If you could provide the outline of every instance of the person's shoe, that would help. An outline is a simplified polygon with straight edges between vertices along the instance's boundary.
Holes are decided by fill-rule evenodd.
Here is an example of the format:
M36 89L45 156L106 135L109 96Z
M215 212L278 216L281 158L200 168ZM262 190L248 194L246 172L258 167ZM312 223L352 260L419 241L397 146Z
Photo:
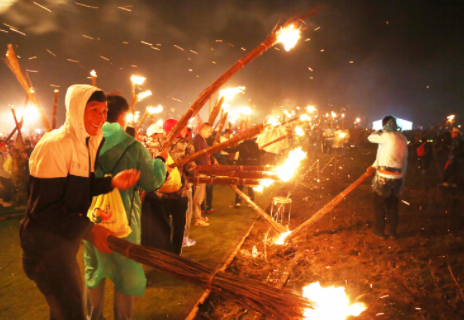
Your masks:
M211 208L207 210L207 213L212 213L216 211L216 209Z
M452 186L450 187L457 188L457 185L454 183L453 183L449 185Z
M234 207L236 208L240 208L241 206L241 204L240 203L236 203Z
M208 217L201 217L201 220L207 222L205 221L209 221Z
M183 247L190 247L196 245L196 241L195 241L192 239L190 239L186 237L184 237L183 243Z
M372 233L374 236L383 240L387 239L386 238L385 234L377 232L378 231L373 231L373 233Z
M444 182L439 185L446 187L449 187L449 183L448 182Z
M205 222L207 221L200 220L199 221L195 221L194 224L196 226L209 226L209 223Z

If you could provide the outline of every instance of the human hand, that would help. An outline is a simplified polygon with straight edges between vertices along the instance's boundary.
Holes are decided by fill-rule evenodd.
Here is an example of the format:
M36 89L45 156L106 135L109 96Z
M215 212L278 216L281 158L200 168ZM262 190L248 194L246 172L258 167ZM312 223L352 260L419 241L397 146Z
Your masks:
M129 169L131 170L126 170L119 173L112 179L112 183L111 183L113 188L117 188L121 190L124 190L129 188L136 184L140 176L140 172L135 169Z
M84 239L90 242L102 253L112 253L113 251L109 248L107 240L109 236L116 236L113 232L106 228L102 226L96 224L95 223L93 227Z

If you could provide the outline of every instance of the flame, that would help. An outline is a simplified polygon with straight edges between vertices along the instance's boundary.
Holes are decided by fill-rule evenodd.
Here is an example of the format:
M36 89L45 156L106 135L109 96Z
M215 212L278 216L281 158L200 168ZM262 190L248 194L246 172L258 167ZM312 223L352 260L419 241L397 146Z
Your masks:
M362 303L355 303L350 305L350 302L345 293L345 288L341 287L336 288L333 286L325 288L321 287L320 282L315 282L303 288L303 296L315 303L314 309L304 309L304 315L305 319L318 320L324 320L328 319L335 320L343 320L350 316L359 316L367 307Z
M273 116L272 116L268 119L267 124L274 126L274 127L280 125L280 122Z
M143 83L146 79L147 78L132 75L131 78L130 77L132 83L135 84L139 85L143 84Z
M247 115L251 115L252 113L252 109L250 107L246 106L247 107L241 107L239 110L240 114Z
M90 73L91 76L93 77L97 77L96 71L94 70L93 69Z
M163 106L159 105L156 107L150 107L152 106L147 107L147 111L151 114L158 114L162 112L163 110Z
M300 120L303 121L311 121L311 117L306 115L307 114L304 114L300 116Z
M455 117L455 115L451 115L447 117L448 121L453 121Z
M342 116L343 119L345 116L345 114L340 115Z
M338 136L341 138L345 138L346 134L347 133L342 132L341 133L340 132Z
M291 117L291 113L290 113L286 110L284 110L284 114L288 117L290 118Z
M269 179L261 179L260 181L260 185L256 186L253 187L254 190L259 192L263 192L264 187L267 187L271 185L274 181L275 180Z
M316 109L314 106L307 106L306 108L307 112L313 113Z
M56 93L60 91L57 89L54 90L55 94Z
M331 115L334 119L337 115L335 112L331 111Z
M225 110L231 109L230 108L230 104L226 103L223 103L222 105L222 109Z
M32 86L30 89L30 93L34 93L35 92Z
M134 115L131 113L127 113L126 116L126 120L127 122L131 122L133 121L137 122L138 119L140 115L139 114L137 110L135 116L135 121L134 119Z
M302 128L298 127L295 127L295 134L298 136L304 136L304 130L303 132Z
M152 92L149 90L139 93L137 97L138 97L138 101L140 101L147 97L152 95Z
M301 150L301 146L289 152L289 155L287 159L283 165L277 168L276 167L276 172L279 177L281 181L288 181L292 177L300 163L306 156L306 153Z
M219 91L219 95L220 97L224 97L224 101L226 102L232 100L235 96L236 94L240 93L244 93L244 91L246 88L247 87L239 86L238 87L225 89Z
M278 245L283 245L285 244L285 240L287 236L292 232L290 231L285 232L281 233L279 239L277 239L274 243Z
M359 123L360 123L361 119L360 121L360 118L356 118L356 122Z
M277 42L284 44L284 48L287 52L288 51L294 47L301 36L300 35L300 30L294 28L296 27L292 24L287 27L283 29L280 30L277 35Z

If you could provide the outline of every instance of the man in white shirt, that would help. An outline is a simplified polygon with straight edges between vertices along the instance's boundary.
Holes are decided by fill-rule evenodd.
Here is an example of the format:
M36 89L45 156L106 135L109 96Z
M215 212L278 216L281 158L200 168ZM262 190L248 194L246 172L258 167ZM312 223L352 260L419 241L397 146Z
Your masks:
M387 116L382 120L383 130L374 132L368 137L369 142L379 144L376 159L372 167L376 168L376 173L373 179L372 184L374 192L374 205L376 221L375 229L373 234L379 238L386 239L384 232L385 226L385 221L388 214L390 227L389 237L396 240L397 234L398 212L399 196L404 186L407 164L407 139L399 130L401 129L397 126L396 119L392 116Z

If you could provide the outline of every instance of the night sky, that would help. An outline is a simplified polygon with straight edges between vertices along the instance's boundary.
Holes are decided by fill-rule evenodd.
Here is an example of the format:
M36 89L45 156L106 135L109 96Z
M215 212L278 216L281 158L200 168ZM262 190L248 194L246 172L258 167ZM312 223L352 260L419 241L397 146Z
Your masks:
M232 101L231 106L246 105L251 98L256 106L255 122L282 106L288 110L313 104L324 112L344 112L351 121L360 116L368 124L389 114L415 122L413 126L435 124L456 113L459 125L464 116L463 100L464 76L464 1L367 0L299 1L250 0L114 1L80 0L76 1L99 9L85 7L68 0L39 0L35 2L53 11L49 12L30 1L0 0L0 47L5 54L8 42L14 44L22 69L37 70L29 74L40 103L51 123L54 84L60 86L59 125L63 123L65 114L64 99L66 88L75 83L90 83L89 72L94 68L98 74L97 85L105 91L119 90L129 99L131 74L147 77L142 89L152 91L154 95L136 104L141 112L146 106L162 104L177 119L205 88L241 57L264 40L278 21L294 15L299 15L325 4L325 9L308 19L300 40L293 50L286 52L280 44L269 50L234 76L224 87L246 86L245 94ZM0 132L6 132L13 127L9 104L22 108L26 93L3 62L0 66ZM13 32L8 25L15 27L27 36ZM208 103L200 114L206 119Z

